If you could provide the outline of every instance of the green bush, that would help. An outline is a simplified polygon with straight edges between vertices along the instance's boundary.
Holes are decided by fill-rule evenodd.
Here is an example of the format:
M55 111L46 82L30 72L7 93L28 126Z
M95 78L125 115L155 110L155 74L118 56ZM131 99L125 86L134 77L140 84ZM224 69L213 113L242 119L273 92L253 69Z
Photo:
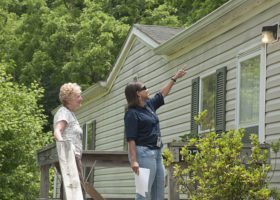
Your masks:
M252 153L249 158L243 157L241 154L243 145L242 142L243 131L231 131L219 135L214 132L207 134L202 139L193 139L188 142L190 146L196 145L198 152L195 154L190 154L187 147L183 147L180 153L184 159L183 165L177 164L174 167L174 177L176 177L181 192L188 193L193 200L211 199L219 200L253 199L255 200L268 199L270 194L266 181L270 167L267 161L268 150L261 150L258 139L255 135L251 135L252 145Z
M187 194L191 200L268 200L271 196L274 200L279 199L279 192L275 189L269 189L269 173L272 167L268 161L269 152L269 148L261 146L258 139L257 135L253 134L250 136L251 144L245 144L241 141L244 135L244 130L231 130L225 133L219 134L212 132L206 134L201 137L194 136L190 137L184 136L180 137L186 146L181 149L180 153L184 162L174 163L172 154L169 150L165 149L163 154L166 159L164 163L166 167L173 167L173 175L177 182L179 192ZM187 149L191 146L195 146L197 150L195 154ZM277 151L277 144L272 144L273 148ZM197 120L199 124L200 118L198 115ZM245 149L247 149L245 154Z
M43 109L38 103L43 94L43 91L36 82L29 87L15 83L10 75L6 73L5 65L0 60L0 145L0 200L29 200L36 199L39 195L40 178L39 171L36 161L36 151L44 146L50 140L50 136L43 132L43 127L46 123L46 117L43 113Z

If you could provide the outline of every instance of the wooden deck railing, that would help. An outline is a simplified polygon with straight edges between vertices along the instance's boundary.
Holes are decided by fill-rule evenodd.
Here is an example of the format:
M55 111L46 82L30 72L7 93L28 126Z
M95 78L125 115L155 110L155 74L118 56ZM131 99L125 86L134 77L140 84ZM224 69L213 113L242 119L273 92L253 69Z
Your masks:
M94 164L94 167L98 166L107 167L129 167L128 154L127 152L123 151L101 151L85 150L87 151L83 151L82 160L83 166L86 167L92 167ZM49 169L56 163L58 163L58 156L55 143L53 143L41 149L37 152L37 162L39 166L41 171L40 188L40 198L38 199L44 199L44 200L48 199L49 187L50 189L49 182Z

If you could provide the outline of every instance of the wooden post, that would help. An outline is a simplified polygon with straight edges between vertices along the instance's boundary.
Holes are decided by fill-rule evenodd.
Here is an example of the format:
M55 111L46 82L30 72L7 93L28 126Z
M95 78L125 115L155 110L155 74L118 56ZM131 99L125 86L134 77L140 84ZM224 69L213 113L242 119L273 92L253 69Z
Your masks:
M177 187L175 178L173 176L173 166L170 166L168 172L168 200L178 200L180 199L179 194L177 191L178 188Z
M49 185L49 169L51 165L44 165L40 167L41 172L40 189L40 198L44 198L48 199Z

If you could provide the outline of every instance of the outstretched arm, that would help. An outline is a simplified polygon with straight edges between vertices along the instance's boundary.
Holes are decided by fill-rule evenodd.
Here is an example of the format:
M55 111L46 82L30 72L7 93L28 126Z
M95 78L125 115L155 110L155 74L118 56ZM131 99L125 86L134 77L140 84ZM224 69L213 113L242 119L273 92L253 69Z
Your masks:
M170 91L177 79L182 77L187 73L186 69L182 69L178 71L168 82L160 91L164 97L168 95Z

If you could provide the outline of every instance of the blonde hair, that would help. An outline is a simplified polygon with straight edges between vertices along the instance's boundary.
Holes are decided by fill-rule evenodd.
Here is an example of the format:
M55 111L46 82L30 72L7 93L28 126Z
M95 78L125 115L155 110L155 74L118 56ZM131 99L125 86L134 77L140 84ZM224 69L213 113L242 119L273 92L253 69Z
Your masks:
M76 83L67 83L63 84L60 88L59 99L64 106L67 102L67 101L71 99L74 95L82 93L81 92L81 87Z

